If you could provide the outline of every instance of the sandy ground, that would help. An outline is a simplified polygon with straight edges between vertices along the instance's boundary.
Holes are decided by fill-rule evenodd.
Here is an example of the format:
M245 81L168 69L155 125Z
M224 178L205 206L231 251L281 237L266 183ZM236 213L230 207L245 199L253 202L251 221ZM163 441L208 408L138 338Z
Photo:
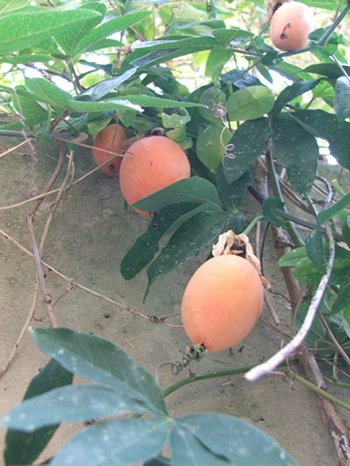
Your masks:
M118 181L97 172L75 187L65 195L53 220L42 259L69 278L73 278L81 284L145 314L160 316L179 312L182 294L191 275L207 256L209 249L170 274L159 278L152 287L145 305L142 300L148 278L144 272L131 281L125 281L118 270L123 256L140 234L146 230L148 220L132 212L125 213ZM304 466L335 466L337 462L332 445L325 431L313 392L296 382L286 382L281 377L269 376L253 384L240 380L225 385L230 379L213 379L188 385L167 397L167 404L174 416L199 412L218 412L233 415L247 420L273 437ZM48 290L58 302L55 306L55 312L60 326L91 333L111 340L152 373L160 362L178 359L178 354L169 343L184 352L188 341L183 329L157 325L121 310L88 293L76 289L65 294L67 283L51 274L46 282ZM29 312L33 298L36 276L33 261L1 237L0 242L0 366L5 362L14 345ZM25 200L34 182L41 191L56 166L58 147L39 145L35 181L31 157L13 153L0 161L1 206L8 205ZM198 373L253 365L270 356L280 348L284 337L261 320L251 334L245 339L243 351L238 351L241 345L233 349L233 356L225 352L212 354L191 368ZM26 334L11 365L0 381L0 417L21 401L29 382L45 364L48 359L37 348L30 336ZM30 238L25 218L32 203L15 209L0 212L0 228L29 250L31 249ZM265 273L275 291L285 292L282 276L274 265L276 257L270 241L265 253ZM49 457L80 425L61 426L41 458ZM281 320L280 329L291 334L290 312L283 298L270 296ZM86 173L94 166L91 152L78 150L75 159L75 179ZM36 234L39 239L53 200L51 196L44 201L35 221ZM165 365L160 371L160 385L165 388L177 380ZM330 387L330 392L344 400L348 398L346 391ZM5 429L0 429L0 451L3 451ZM39 302L35 316L40 319L45 313ZM339 409L341 418L349 423L349 413ZM266 307L263 313L264 320L273 323ZM66 161L58 181L62 181L67 165ZM32 326L49 325L41 322L32 322ZM176 317L171 322L180 324L180 318ZM10 147L15 142L6 140Z

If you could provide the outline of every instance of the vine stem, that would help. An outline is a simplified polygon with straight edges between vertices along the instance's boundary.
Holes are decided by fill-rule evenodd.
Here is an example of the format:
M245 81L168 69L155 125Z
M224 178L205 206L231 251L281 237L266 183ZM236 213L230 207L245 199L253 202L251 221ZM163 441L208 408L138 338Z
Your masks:
M295 353L302 344L304 339L307 335L311 327L319 305L324 293L330 277L333 267L335 252L335 245L331 229L327 223L326 226L326 230L329 241L329 246L330 252L327 264L326 274L322 278L310 304L309 308L304 321L300 329L293 339L289 343L266 362L251 369L245 376L246 380L255 381L261 377L272 371L284 360L288 358L291 354Z
M342 407L348 411L350 411L350 406L341 400L326 392L326 391L314 384L300 376L296 374L292 371L289 371L284 374L286 375L293 380L295 379L296 380L325 398Z
M268 149L266 152L266 159L269 177L273 188L274 194L277 198L284 202L281 189L280 188L277 177L271 151ZM285 225L293 241L296 246L303 246L304 244L297 231L292 223L289 222ZM284 206L283 211L288 214Z
M193 375L189 377L184 378L176 382L167 388L163 392L163 396L166 397L175 391L182 387L186 385L197 381L209 379L214 378L230 376L243 374L254 368L256 366L247 366L249 367L244 367L236 369L217 371L211 373L207 373L198 375ZM280 366L285 366L288 364L284 361Z
M324 34L318 42L318 45L323 45L328 39L332 34L336 28L345 17L350 10L350 6L348 5L347 5L338 17L331 25Z
M249 223L249 224L246 229L241 233L249 236L249 235L251 231L254 227L259 221L264 220L264 216L263 215L257 216Z

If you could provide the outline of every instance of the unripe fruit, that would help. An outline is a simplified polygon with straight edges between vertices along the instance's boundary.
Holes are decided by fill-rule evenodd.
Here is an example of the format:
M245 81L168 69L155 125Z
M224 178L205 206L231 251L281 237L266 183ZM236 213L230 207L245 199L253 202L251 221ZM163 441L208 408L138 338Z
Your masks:
M139 140L130 146L123 159L120 170L120 187L123 195L127 203L131 205L137 201L182 179L190 177L191 171L190 165L187 156L181 147L175 141L163 136L150 136ZM150 216L149 212L133 209L143 215Z
M126 140L127 140L124 128L118 124L113 124L106 127L97 134L93 144L93 156L96 163L99 166L114 156L114 155L97 149L102 149L117 153L123 154L127 148L125 144ZM109 164L100 169L107 175L111 177L118 177L121 163L123 158L122 157L118 157Z
M292 51L306 46L309 42L308 35L314 30L314 19L312 11L308 6L302 3L293 1L282 4L272 16L270 28L270 38L275 47L283 51Z
M181 311L183 324L187 335L193 344L202 344L210 352L223 351L239 343L249 334L256 324L262 311L264 299L263 288L259 274L253 266L245 259L236 255L220 255L210 259L200 266L189 281L183 296Z

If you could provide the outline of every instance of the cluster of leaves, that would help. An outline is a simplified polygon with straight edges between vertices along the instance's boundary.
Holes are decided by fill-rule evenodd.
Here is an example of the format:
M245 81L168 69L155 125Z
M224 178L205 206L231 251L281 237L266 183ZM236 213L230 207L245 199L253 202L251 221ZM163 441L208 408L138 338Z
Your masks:
M96 421L73 436L49 463L53 466L67 464L111 466L116 465L125 466L141 462L146 466L179 466L198 464L214 466L246 465L297 466L296 461L270 437L245 421L227 415L217 414L196 414L172 418L167 410L162 392L155 380L143 367L139 366L123 351L108 341L91 335L63 329L32 329L32 336L40 348L53 359L32 381L22 402L3 418L1 424L9 427L6 438L5 464L29 464L36 460L60 424L66 422ZM73 373L91 380L94 384L72 384ZM168 443L172 454L169 459L159 455ZM122 417L125 413L133 416Z

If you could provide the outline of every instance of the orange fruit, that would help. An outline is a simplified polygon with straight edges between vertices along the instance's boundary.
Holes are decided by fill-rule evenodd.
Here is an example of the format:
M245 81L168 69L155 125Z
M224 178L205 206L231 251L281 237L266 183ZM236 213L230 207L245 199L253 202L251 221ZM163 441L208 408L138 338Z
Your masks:
M249 334L256 324L262 311L264 300L263 286L259 275L255 268L245 259L236 255L220 255L210 259L200 266L190 280L185 290L182 301L181 312L183 324L187 335L193 344L202 344L210 352L222 351L238 344Z
M124 128L118 124L113 124L106 127L97 134L93 144L93 156L96 163L99 166L113 157L113 154L107 153L98 149L102 149L117 153L124 154L126 147L125 143L127 139ZM111 177L118 177L121 164L123 157L118 157L109 164L100 169L107 175Z
M169 138L162 136L150 136L141 139L130 146L123 159L120 169L120 185L121 191L127 203L131 205L137 201L182 179L190 177L191 171L190 165L187 157L181 146ZM133 209L142 215L149 216L149 212L142 211Z
M314 30L314 17L311 9L306 5L302 3L293 1L285 3L276 10L271 19L270 32L270 38L275 47L283 51L292 51L306 46L309 42L308 35Z

